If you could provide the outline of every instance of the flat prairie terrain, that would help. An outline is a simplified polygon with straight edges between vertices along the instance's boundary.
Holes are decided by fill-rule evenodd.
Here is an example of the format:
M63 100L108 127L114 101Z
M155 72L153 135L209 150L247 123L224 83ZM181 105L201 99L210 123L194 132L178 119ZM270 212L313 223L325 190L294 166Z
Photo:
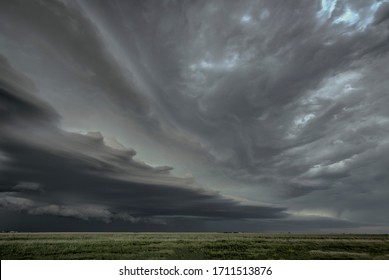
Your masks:
M236 233L0 233L0 259L121 259L125 260L130 259L238 259L291 259L295 260L310 259L389 259L389 235L322 235Z

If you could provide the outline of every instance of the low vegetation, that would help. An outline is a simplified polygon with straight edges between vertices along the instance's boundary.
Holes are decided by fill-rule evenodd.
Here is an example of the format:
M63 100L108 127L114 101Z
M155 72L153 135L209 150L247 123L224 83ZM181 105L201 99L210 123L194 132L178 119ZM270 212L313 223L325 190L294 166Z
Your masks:
M312 235L278 234L232 233L0 233L0 259L124 259L249 259L389 259L389 235Z

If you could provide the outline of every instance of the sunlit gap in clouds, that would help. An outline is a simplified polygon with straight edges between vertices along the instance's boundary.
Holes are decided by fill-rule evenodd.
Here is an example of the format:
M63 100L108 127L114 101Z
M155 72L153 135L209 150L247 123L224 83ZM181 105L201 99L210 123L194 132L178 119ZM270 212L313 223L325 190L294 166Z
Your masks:
M371 5L357 9L354 6L352 2L343 1L339 0L321 0L321 8L317 14L318 17L321 22L325 22L331 20L333 24L344 24L349 26L353 25L357 25L357 30L362 31L369 25L373 22L375 14L382 4L389 2L388 0L384 0L372 1Z

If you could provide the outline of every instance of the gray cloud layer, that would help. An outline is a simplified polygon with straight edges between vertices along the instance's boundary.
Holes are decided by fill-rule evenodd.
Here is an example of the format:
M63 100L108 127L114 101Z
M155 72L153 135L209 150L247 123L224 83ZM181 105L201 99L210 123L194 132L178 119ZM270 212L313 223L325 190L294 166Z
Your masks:
M190 179L173 177L169 173L170 167L153 167L133 159L135 150L107 146L101 133L95 132L84 135L62 131L56 126L54 110L21 89L15 88L8 84L6 79L1 79L1 113L6 115L0 126L1 135L0 148L7 167L3 168L0 184L0 206L8 210L21 211L36 215L53 215L85 219L97 219L107 222L116 219L132 222L150 222L160 224L171 217L192 217L210 219L279 218L284 216L282 208L266 206L245 205L239 202L203 188ZM3 59L1 71L2 77L12 74L12 82L22 81Z
M67 211L67 193L60 193L66 189L84 203L112 208L108 220L115 219L115 211L137 217L147 217L179 215L221 218L242 218L281 217L282 209L302 220L312 217L349 222L349 226L340 223L333 227L351 227L371 222L378 230L388 225L387 211L388 187L388 99L389 2L332 0L312 1L165 1L1 1L1 52L14 68L29 78L21 78L13 69L1 70L7 86L2 94L10 109L0 111L3 139L0 166L6 174L2 187L6 193L25 192L33 203L29 209L37 209L36 201L45 197L52 213L61 210L79 217L78 210ZM135 148L146 161L172 166L173 170L167 167L155 168L134 159L134 150L113 149L107 145L108 140L98 133L84 134L65 132L60 127L86 131L98 130L116 137ZM241 205L226 195L238 196L253 201L281 205L286 208ZM64 172L54 172L53 178L37 179L33 174L52 169L53 160ZM172 177L168 172L189 173L210 188L195 187L193 179ZM62 182L48 196L42 194L55 178L60 175L69 179ZM7 171L11 163L30 171L21 173ZM19 133L22 127L34 136L26 139ZM6 200L2 205L18 204L22 202ZM128 180L135 186L127 190L124 186ZM111 192L107 193L103 185L110 185ZM144 197L145 188L153 194ZM112 205L106 202L103 198L116 202ZM39 168L34 166L34 162L40 162Z

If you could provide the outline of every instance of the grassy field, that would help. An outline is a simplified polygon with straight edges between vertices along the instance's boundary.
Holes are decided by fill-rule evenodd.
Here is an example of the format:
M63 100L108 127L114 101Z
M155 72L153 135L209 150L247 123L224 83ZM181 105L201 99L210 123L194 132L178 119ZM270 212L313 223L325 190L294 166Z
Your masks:
M389 259L389 235L307 235L285 234L224 233L0 233L0 259L123 259L271 259Z

